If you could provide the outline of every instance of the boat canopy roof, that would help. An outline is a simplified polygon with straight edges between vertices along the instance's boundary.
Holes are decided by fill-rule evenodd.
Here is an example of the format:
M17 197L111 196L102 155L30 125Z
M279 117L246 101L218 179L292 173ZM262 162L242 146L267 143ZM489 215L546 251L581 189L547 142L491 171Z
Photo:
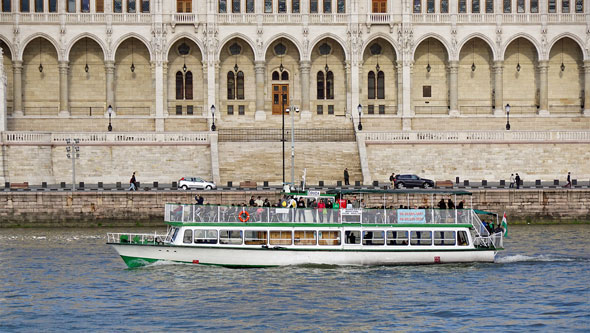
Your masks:
M487 215L498 216L498 214L496 213L484 211L482 210L474 209L474 212L477 214L483 215Z
M335 189L327 191L328 194L343 194L341 195L350 194L386 194L390 193L391 194L395 193L400 194L416 194L421 195L430 194L437 194L468 195L472 195L472 193L464 190L444 189Z

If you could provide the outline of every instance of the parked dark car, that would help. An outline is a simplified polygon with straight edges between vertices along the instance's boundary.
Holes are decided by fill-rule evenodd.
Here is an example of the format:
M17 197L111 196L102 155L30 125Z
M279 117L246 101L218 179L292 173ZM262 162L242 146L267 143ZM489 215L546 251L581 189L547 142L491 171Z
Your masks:
M421 178L419 176L411 174L400 174L395 176L395 188L411 188L415 187L430 188L434 187L434 181L429 179Z

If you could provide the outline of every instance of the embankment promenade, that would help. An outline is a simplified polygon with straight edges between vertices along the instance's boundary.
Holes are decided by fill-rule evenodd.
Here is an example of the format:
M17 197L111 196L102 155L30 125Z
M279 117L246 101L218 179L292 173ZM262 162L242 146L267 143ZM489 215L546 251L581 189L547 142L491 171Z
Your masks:
M0 192L0 228L19 227L70 227L125 226L162 226L164 211L164 204L169 202L194 203L194 196L198 193L204 196L206 204L246 204L252 195L268 198L272 202L277 202L280 196L279 191L140 191L136 192L120 191L85 191L73 192ZM384 204L393 207L409 205L413 207L435 205L440 199L465 200L467 208L472 203L474 208L500 213L507 212L511 223L560 223L581 222L590 223L590 189L531 189L509 190L483 189L472 191L472 196L455 197L450 195L407 195L403 193L362 195L368 207L378 207Z

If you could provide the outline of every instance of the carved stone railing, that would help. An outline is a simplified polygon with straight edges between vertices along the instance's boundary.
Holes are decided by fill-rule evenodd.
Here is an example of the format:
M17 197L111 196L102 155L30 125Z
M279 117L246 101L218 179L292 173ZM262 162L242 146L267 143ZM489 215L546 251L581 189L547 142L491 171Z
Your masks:
M7 145L14 144L33 145L37 144L46 145L65 144L66 140L71 140L78 139L81 144L147 144L153 143L174 144L191 144L208 145L210 142L210 137L211 133L207 132L189 133L122 133L105 132L93 133L51 133L29 132L2 132L2 142Z
M372 144L382 143L386 144L403 143L501 143L511 143L515 142L528 143L532 142L547 143L558 143L577 142L590 143L590 131L445 131L435 132L419 131L403 132L364 132L360 135L365 135L365 143Z

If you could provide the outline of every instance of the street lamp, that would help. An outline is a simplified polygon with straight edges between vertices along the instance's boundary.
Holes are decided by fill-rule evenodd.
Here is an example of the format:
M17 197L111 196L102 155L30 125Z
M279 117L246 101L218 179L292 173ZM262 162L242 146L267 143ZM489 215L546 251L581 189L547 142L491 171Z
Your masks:
M295 153L294 148L294 113L299 113L299 108L296 106L291 106L286 109L286 112L289 112L291 115L291 180L292 186L295 186L294 179L294 157ZM293 112L290 111L295 111Z
M362 130L362 123L361 119L362 113L362 106L360 103L357 107L359 117L359 121L358 128L359 131Z
M505 109L507 117L506 130L510 130L509 118L510 106L509 104L506 104Z
M73 142L69 137L66 141L67 147L66 145L67 158L72 160L72 178L73 176L72 185L72 191L75 191L75 162L76 158L79 158L79 139L73 139Z
M284 107L286 100L287 96L285 93L281 93L281 100L282 120L282 165L283 169L282 175L283 173L282 181L284 187L285 184L285 107Z
M212 105L210 109L211 110L212 120L211 131L215 131L216 130L215 119L215 111L216 109L214 105Z
M107 109L108 114L109 118L109 122L108 129L109 132L112 131L111 117L113 112L113 109L111 105L109 105Z

